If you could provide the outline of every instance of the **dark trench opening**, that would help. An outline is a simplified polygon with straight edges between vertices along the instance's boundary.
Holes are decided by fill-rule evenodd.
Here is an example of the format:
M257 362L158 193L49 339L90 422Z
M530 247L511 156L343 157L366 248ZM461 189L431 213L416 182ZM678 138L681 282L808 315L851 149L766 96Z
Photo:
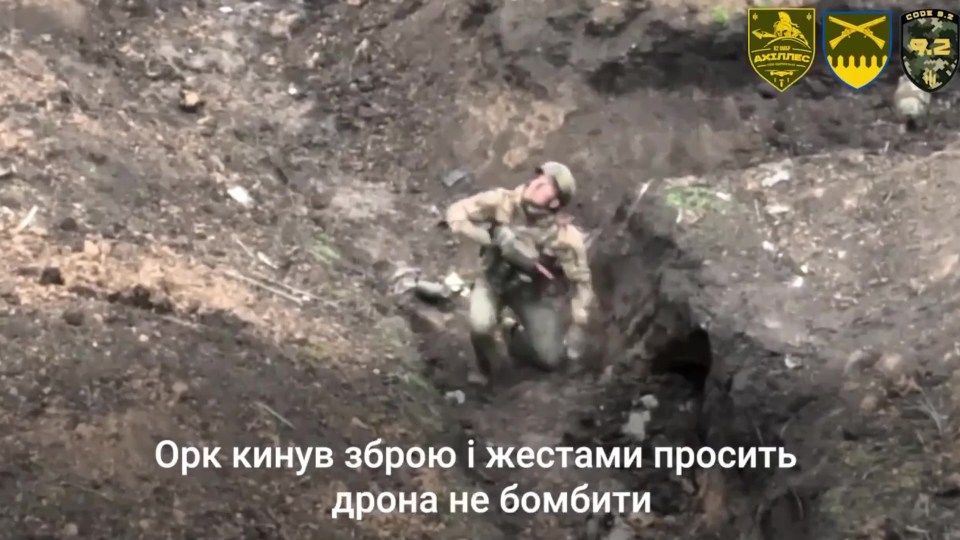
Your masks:
M699 395L703 393L712 368L713 358L710 336L708 332L697 324L690 331L675 337L667 343L663 350L654 357L651 362L651 374L674 374L679 375L689 382L696 390Z

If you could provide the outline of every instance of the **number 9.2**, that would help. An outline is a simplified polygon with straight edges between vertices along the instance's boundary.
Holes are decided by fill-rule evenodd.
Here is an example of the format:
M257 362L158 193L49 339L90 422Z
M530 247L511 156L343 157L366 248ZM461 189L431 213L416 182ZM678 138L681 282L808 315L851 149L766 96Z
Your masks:
M924 38L914 38L910 40L909 47L915 52L920 55L945 56L951 54L951 44L949 38L936 38L931 40ZM928 47L929 41L933 41L933 47Z

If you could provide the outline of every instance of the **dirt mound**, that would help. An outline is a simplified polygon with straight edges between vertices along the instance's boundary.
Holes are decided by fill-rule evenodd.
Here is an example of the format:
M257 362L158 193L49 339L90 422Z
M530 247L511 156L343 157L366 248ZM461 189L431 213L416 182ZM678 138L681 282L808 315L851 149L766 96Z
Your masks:
M741 18L728 25L682 17L668 6L621 4L483 3L469 21L491 47L482 53L487 78L468 107L463 139L489 141L476 171L493 177L535 160L560 155L586 173L585 190L594 197L579 210L583 223L596 227L595 267L610 325L608 358L616 367L598 380L567 376L517 385L500 402L479 407L466 423L488 437L518 445L566 441L615 441L646 392L672 405L653 413L656 443L722 446L784 445L801 455L801 469L784 475L742 470L726 476L701 471L683 480L649 470L613 475L617 485L659 493L659 520L630 523L644 538L665 535L736 537L748 530L766 537L823 537L906 533L911 530L950 535L938 520L954 511L946 499L931 500L949 481L952 467L936 466L910 489L932 514L878 512L872 504L847 511L836 498L890 490L928 461L905 446L869 451L871 441L917 431L923 440L956 437L944 431L946 381L956 366L937 364L937 375L921 384L926 368L907 367L910 354L881 336L895 326L931 327L932 321L880 320L905 292L893 285L914 274L892 260L914 260L907 245L928 237L922 224L891 227L903 214L904 193L895 184L910 172L929 179L926 163L944 163L944 150L957 126L941 113L927 135L907 135L889 107L896 71L891 70L867 92L849 93L819 63L795 92L773 97L743 60ZM888 406L927 412L919 424L893 421L868 435L856 427L876 410L878 388L898 398ZM874 482L851 480L889 451L904 468ZM565 478L525 477L528 488L599 480L570 474ZM942 269L952 261L952 248L938 249L918 265ZM454 355L432 334L424 354L438 363ZM880 230L913 230L910 240L887 241ZM934 462L954 459L938 443L926 448ZM952 90L936 101L937 112L953 108L957 95ZM884 358L876 373L848 367ZM931 336L924 346L936 357L946 345ZM878 288L873 302L861 297L867 282ZM576 527L544 518L540 529ZM835 233L839 243L825 251L822 240ZM925 278L914 276L912 290L923 290ZM441 374L443 388L463 384ZM842 199L845 211L839 215L830 201ZM912 312L923 300L902 299ZM868 254L853 246L883 245ZM611 226L608 215L617 206L620 214ZM925 186L917 197L929 201L932 196ZM788 190L771 186L789 177ZM693 416L682 404L694 397ZM936 211L949 213L947 198Z
M742 59L742 7L735 0L705 7L689 2L403 2L290 3L0 2L9 34L0 48L0 170L3 380L0 453L5 464L0 521L10 538L91 537L315 538L327 531L344 538L598 538L754 537L823 538L919 533L948 538L954 514L948 481L960 461L949 422L956 385L952 279L957 249L949 225L956 220L950 187L939 181L956 159L944 142L956 128L954 116L940 113L925 133L905 135L887 105L896 71L856 95L829 77L820 63L791 92L773 97ZM458 312L386 297L394 270L411 266L433 275L470 272L473 250L460 250L435 228L442 206L458 195L523 176L538 160L560 156L578 171L585 193L575 213L590 233L606 333L598 373L526 374L496 395L483 395L467 385L470 358ZM411 471L392 477L340 467L314 472L209 470L184 478L154 465L154 447L163 439L222 446L327 446L339 451L380 437L394 444L455 444L467 440L525 446L785 445L800 458L801 470L671 473L661 470ZM598 489L652 491L654 514L629 516L525 515L373 515L359 523L329 519L337 491L497 490L516 481L525 489L562 491L587 483ZM934 114L958 105L949 87L934 100ZM437 180L456 167L471 173L451 188ZM453 389L465 392L466 404L449 407L442 396ZM622 429L635 417L645 418L643 438Z

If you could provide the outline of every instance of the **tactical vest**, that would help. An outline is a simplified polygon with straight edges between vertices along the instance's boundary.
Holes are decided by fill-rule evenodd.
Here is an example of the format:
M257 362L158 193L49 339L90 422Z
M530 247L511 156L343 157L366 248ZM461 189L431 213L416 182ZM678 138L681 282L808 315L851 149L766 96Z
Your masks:
M520 225L510 225L517 238L517 242L527 250L535 250L539 255L539 263L554 275L555 280L551 280L539 274L530 275L511 264L500 256L499 249L494 247L480 249L486 277L491 286L502 294L527 294L546 295L563 294L569 286L566 278L557 260L555 249L559 233L559 225L553 220L546 224Z

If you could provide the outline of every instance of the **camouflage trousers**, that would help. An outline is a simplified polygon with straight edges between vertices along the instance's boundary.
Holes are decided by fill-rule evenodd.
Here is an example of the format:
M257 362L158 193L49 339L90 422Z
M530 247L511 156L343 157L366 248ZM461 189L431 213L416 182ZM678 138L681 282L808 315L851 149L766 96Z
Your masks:
M503 310L507 306L515 314L521 327L508 330L504 336L509 354L513 359L549 371L556 369L564 360L564 332L557 298L540 294L531 288L522 288L505 293L491 286L487 279L481 278L474 285L470 299L469 318L471 340L476 356L479 369L489 378L497 370L500 356L497 345L496 334Z

